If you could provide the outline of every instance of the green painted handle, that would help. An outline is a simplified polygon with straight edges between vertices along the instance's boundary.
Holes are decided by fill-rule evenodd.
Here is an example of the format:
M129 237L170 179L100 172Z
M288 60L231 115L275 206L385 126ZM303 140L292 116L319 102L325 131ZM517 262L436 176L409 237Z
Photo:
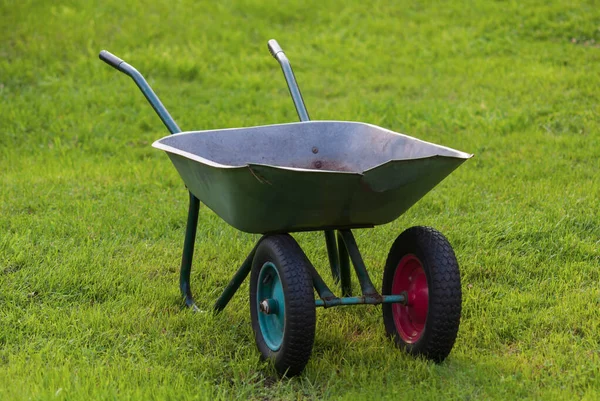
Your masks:
M182 132L164 106L140 72L130 65L118 57L105 50L102 50L99 55L100 59L119 71L131 77L139 88L172 135L173 134Z

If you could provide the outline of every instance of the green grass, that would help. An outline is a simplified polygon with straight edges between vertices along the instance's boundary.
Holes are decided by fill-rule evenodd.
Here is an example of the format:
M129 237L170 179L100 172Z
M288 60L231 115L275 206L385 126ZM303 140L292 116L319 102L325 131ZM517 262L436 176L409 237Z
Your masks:
M106 0L101 2L4 0L0 5L0 399L120 399L289 399L600 399L600 10L594 2L473 1L467 2L289 2L250 0L239 2L160 1L144 2ZM463 314L457 343L447 362L437 365L403 355L385 338L380 307L337 308L319 311L313 357L301 378L278 380L270 365L259 362L250 326L246 283L222 315L183 310L177 284L187 205L186 189L166 156L149 145L167 133L131 80L100 62L96 54L105 47L140 69L183 129L205 129L291 122L297 119L280 70L265 48L269 38L277 38L291 60L312 119L360 120L476 154L396 222L370 230L356 230L357 240L375 282L380 283L386 254L396 236L411 225L433 225L449 238L460 261L463 285ZM192 282L201 309L208 310L258 237L235 231L208 209L202 207ZM317 268L327 273L325 248L320 232L294 235Z

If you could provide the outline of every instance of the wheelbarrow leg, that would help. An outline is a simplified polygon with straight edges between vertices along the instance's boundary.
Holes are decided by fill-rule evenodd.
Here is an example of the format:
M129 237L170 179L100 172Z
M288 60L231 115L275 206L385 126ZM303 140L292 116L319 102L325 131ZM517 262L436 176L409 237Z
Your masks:
M337 235L339 255L340 270L340 276L339 278L341 286L342 292L342 296L347 297L351 297L352 295L351 279L349 254L343 238L341 233L338 231Z
M334 279L336 283L340 281L340 262L339 258L338 249L336 243L335 231L329 230L324 231L326 242L326 247L331 270Z
M180 273L180 289L185 301L186 306L190 307L196 310L198 309L195 304L191 290L190 282L190 278L195 242L197 227L200 202L190 191L189 196L189 205L187 223L182 258Z
M350 272L350 265L348 252L343 240L338 232L337 245L336 244L336 238L335 231L329 231L325 231L326 245L331 269L335 284L340 283L343 296L347 297L352 296Z
M362 292L364 296L373 296L380 297L369 276L365 265L352 232L348 229L343 230L339 230L339 239L344 243L345 249L354 266Z

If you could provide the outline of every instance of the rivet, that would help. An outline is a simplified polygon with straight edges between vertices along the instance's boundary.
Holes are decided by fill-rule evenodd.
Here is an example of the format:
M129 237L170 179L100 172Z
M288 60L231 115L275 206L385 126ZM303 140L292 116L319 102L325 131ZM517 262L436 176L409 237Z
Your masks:
M263 300L259 305L259 307L260 311L266 314L270 314L270 309L269 304L267 300Z

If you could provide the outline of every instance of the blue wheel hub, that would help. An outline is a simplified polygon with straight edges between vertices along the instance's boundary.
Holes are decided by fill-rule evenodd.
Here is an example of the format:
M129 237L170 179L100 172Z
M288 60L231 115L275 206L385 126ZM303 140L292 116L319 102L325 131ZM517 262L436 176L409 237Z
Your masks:
M267 346L273 351L278 351L282 345L285 328L285 305L284 292L280 276L274 264L270 262L266 262L261 268L258 279L256 304L258 320L262 336Z

